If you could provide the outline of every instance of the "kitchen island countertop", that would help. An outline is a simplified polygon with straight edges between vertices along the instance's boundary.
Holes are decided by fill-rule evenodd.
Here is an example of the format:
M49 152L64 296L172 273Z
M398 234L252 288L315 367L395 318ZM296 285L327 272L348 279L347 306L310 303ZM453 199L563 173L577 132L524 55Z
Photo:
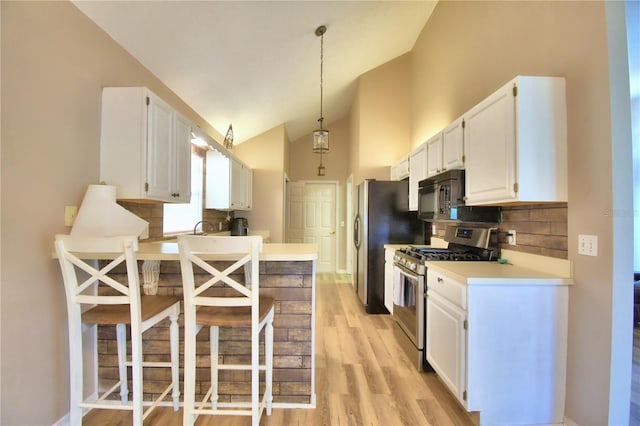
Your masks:
M317 260L318 252L317 244L289 243L264 243L262 251L260 255L260 260L267 261L313 261ZM140 260L179 261L178 242L173 240L170 241L140 242L137 257ZM101 253L88 253L81 256L86 259L109 259L113 258L113 254ZM217 260L221 257L212 258L204 256L205 260Z

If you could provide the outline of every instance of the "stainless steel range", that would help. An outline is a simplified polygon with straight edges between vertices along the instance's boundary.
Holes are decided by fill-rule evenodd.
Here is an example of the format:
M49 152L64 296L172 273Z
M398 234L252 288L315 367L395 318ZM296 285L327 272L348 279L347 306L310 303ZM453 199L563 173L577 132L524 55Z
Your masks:
M396 325L395 330L395 335L412 362L417 366L419 370L430 369L425 358L425 344L426 310L425 306L426 284L426 261L492 261L497 259L497 237L495 228L483 227L449 226L445 234L445 240L449 243L447 248L434 248L422 246L410 246L397 250L394 255L394 301L393 314Z

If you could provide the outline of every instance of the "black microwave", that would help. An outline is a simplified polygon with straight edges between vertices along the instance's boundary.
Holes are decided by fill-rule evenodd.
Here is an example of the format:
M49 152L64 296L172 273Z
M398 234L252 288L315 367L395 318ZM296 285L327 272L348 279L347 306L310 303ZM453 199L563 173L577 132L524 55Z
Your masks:
M501 207L489 206L466 206L464 201L465 193L465 170L454 169L437 175L419 182L418 197L418 217L425 221L447 221L500 223L501 219Z

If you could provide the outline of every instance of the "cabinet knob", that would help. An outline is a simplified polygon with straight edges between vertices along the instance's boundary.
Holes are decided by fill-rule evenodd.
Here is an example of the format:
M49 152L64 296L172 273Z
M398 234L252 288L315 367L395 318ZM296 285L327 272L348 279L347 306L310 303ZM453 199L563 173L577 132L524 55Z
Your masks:
M442 283L443 281L444 280L440 277L437 277L437 281L438 283Z

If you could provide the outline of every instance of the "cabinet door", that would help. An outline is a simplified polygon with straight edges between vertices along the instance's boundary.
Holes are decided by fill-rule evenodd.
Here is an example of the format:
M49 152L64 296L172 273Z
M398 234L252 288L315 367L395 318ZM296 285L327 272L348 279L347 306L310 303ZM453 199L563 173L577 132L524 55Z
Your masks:
M147 149L146 194L148 198L166 201L173 201L172 192L172 166L173 148L172 143L174 131L173 125L174 117L174 111L170 106L160 99L150 93L148 94L147 125Z
M442 133L439 133L433 137L426 142L427 148L427 177L434 176L444 171L443 164L443 142Z
M174 157L173 161L174 167L173 186L172 193L174 201L179 202L190 203L191 194L191 123L185 118L177 113L175 122L176 126L174 145Z
M245 207L248 211L252 209L252 192L253 172L251 168L245 166L244 169L245 191L244 196L245 194Z
M213 150L206 153L206 171L205 204L205 208L211 208L221 210L229 210L230 206L230 180L231 172L230 165L231 161L229 157L218 151Z
M466 333L464 326L466 312L445 300L432 291L428 291L426 313L426 342L427 360L457 399L465 406L464 392L466 387L466 357L467 353L466 342Z
M442 152L443 166L443 170L459 169L464 167L464 124L464 120L459 118L443 130Z
M411 153L409 163L409 210L414 211L418 210L418 185L419 181L426 178L427 160L427 148L426 144L422 144Z
M466 158L466 188L467 204L472 205L476 203L489 202L493 200L501 200L514 199L516 195L515 181L516 177L516 160L515 153L516 149L515 130L515 102L513 92L513 86L507 85L483 101L466 114L465 119L464 137Z
M393 314L393 301L394 273L393 258L395 253L395 249L390 248L386 248L385 251L384 283L384 305L388 310L390 314Z
M409 177L409 158L410 157L406 156L397 163L391 166L390 175L390 179L396 181Z
M231 192L230 207L233 209L245 209L245 179L243 165L240 161L235 158L231 158Z

